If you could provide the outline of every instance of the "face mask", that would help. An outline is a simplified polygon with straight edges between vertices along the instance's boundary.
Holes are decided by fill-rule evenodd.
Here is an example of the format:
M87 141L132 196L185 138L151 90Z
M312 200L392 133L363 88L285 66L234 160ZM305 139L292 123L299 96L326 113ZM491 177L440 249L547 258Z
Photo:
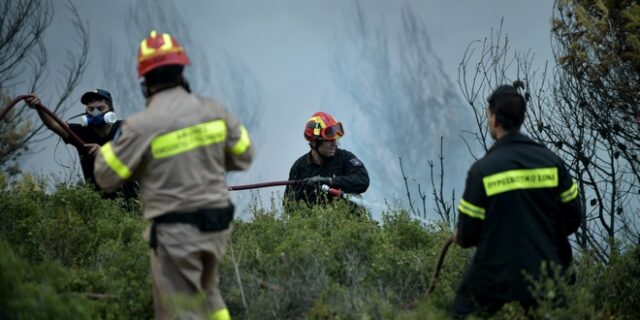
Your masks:
M109 125L113 125L117 121L117 117L115 113L111 111L109 111L103 114L98 110L95 110L92 114L88 114L81 117L81 125L84 127L88 126L93 127L101 126L105 124Z

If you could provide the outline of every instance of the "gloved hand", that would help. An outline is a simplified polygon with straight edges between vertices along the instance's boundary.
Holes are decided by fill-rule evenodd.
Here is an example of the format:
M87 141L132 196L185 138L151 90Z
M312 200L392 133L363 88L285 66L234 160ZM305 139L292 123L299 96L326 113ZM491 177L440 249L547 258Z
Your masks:
M307 187L315 186L324 184L329 185L331 185L332 179L329 177L313 176L315 177L310 177L303 179L299 181L299 184L304 186Z

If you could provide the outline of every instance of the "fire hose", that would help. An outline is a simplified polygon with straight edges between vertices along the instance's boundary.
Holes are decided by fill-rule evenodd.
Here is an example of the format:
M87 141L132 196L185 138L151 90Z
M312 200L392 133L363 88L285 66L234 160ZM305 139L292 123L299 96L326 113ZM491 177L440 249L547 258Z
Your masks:
M366 207L371 208L376 207L384 210L381 205L364 200L361 195L357 194L352 194L346 193L339 189L332 188L327 185L321 185L321 191L326 193L334 197L341 198L351 203L361 207Z
M449 248L451 244L455 242L454 236L450 236L444 243L438 256L438 259L432 277L431 282L426 294L427 298L435 289L436 283L444 262L444 259Z
M432 278L430 286L427 291L427 296L435 290L435 286L447 252L450 246L454 241L454 237L449 237L444 244L440 252ZM77 147L84 147L85 143L61 120L42 104L38 104L34 107L48 115L69 134L72 143ZM229 186L229 191L236 191L277 186L285 186L293 184L297 182L296 180L286 180L284 181L276 181L252 184ZM336 197L342 198L357 205L364 206L368 204L362 199L353 195L345 193L338 189L331 188L324 184L321 188L322 191ZM4 118L13 107L19 102L29 97L28 95L20 95L15 98L6 106L0 112L0 122Z
M293 184L297 182L296 180L288 180L284 181L276 181L260 183L252 184L241 185L231 186L228 187L229 191L235 191L252 189L268 187L277 186L285 186Z
M438 256L438 259L432 277L431 284L427 291L427 296L435 290L436 283L444 262L444 259L449 248L454 241L454 237L450 236L445 242ZM84 147L85 143L61 120L52 112L40 103L34 106L48 115L62 128L68 133L72 144L77 147ZM229 191L236 191L277 186L285 186L293 184L297 182L296 180L286 180L284 181L276 181L252 184L229 186ZM331 188L324 184L321 188L322 191L336 197L342 198L357 205L364 206L371 205L355 195L348 194L338 189ZM0 111L0 121L2 121L12 108L19 102L29 97L29 95L20 95L16 97Z
M84 148L85 144L69 127L52 112L40 103L34 106L34 107L50 116L63 130L68 133L70 138L70 142L75 146L79 148ZM25 99L29 97L29 95L20 95L15 98L6 106L0 111L0 122L4 118L13 107L20 101Z

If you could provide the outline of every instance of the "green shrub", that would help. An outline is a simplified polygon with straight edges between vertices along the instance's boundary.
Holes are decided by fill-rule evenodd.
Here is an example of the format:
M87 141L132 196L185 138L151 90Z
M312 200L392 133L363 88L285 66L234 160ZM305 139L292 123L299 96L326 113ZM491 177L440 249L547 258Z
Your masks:
M276 211L264 212L256 216L249 222L237 221L232 239L236 259L227 254L223 268L222 290L231 294L225 295L233 314L243 318L337 318L348 319L373 318L393 318L398 312L414 307L423 297L428 285L440 246L446 238L445 232L435 228L426 230L405 211L387 213L382 224L365 217L354 216L349 207L340 202L333 206L321 207L292 206L290 210L280 216ZM240 295L241 291L235 277L234 262L239 266L247 307L243 306ZM449 264L456 271L451 270L444 273L458 274L463 264ZM265 282L277 288L266 288L262 286ZM450 288L444 283L442 288Z
M598 306L602 311L605 316L618 319L637 319L640 314L640 246L636 245L630 249L620 254L611 257L610 263L596 279L600 280L596 290L594 290L595 298L594 300L599 302Z
M451 232L445 225L434 224L425 229L404 210L392 210L384 214L381 223L365 215L356 216L350 207L341 202L331 206L310 208L293 204L286 213L254 205L250 207L252 217L249 221L237 220L229 247L221 268L221 290L234 319L446 319L457 287L473 252L454 245L449 249L435 290L427 299L426 294L440 250ZM41 180L28 176L12 184L0 179L0 319L148 319L153 317L152 294L147 244L141 236L146 225L142 220L140 212L124 210L122 200L105 200L89 187L59 185L54 193L46 194L46 184ZM636 245L604 264L588 253L578 255L575 265L577 284L569 286L564 279L541 279L535 288L541 304L535 318L636 319L639 308L640 248ZM505 306L493 319L524 318L523 311L516 302ZM567 298L569 308L557 308L548 298L563 293Z
M5 241L0 240L0 319L92 319L92 307L88 299L83 295L65 288L70 279L70 274L53 262L48 261L35 265L16 256L9 246Z
M102 199L98 193L86 186L59 186L54 194L47 195L44 181L28 176L13 186L0 190L0 238L28 265L58 266L42 273L51 274L50 278L30 276L26 286L40 287L52 279L57 279L55 289L74 294L86 300L91 314L88 318L121 319L152 318L151 290L147 246L141 237L144 226L139 213L123 211L121 202ZM33 302L29 300L30 294L22 295L22 303L45 310L63 305L50 299L46 301L34 295ZM74 317L61 316L51 318L70 319Z

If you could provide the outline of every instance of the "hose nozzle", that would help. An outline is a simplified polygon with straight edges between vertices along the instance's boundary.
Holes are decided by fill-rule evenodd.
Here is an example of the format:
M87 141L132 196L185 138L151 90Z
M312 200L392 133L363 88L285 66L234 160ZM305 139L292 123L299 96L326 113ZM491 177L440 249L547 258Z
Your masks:
M327 193L332 196L341 198L344 196L344 192L338 189L332 188L331 189L328 185L324 185L324 183L321 187L321 191Z

